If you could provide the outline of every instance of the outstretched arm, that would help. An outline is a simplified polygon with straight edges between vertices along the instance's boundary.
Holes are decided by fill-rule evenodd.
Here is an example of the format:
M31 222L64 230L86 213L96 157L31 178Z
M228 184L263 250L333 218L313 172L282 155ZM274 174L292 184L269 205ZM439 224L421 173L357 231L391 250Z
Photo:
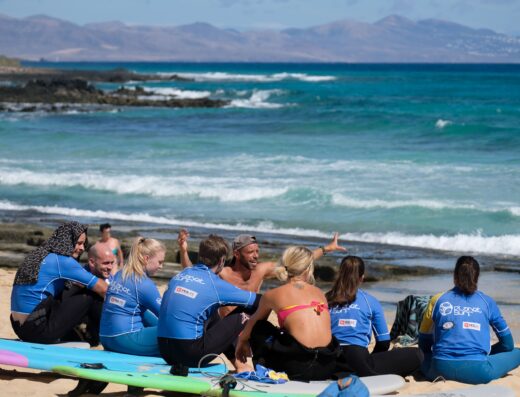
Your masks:
M191 267L192 263L189 257L188 252L188 242L189 234L188 230L183 228L179 232L177 240L179 245L180 258L181 264L183 269L187 267Z
M320 258L327 253L337 251L342 251L344 252L348 250L344 247L340 246L338 243L338 233L336 232L335 231L332 241L328 244L324 246L318 248L313 251L313 256L315 261L316 260Z

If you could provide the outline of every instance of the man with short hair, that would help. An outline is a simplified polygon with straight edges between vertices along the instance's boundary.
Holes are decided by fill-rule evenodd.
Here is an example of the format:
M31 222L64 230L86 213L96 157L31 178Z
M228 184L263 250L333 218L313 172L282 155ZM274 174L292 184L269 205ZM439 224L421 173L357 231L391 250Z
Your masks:
M220 319L217 313L219 306L232 305L251 307L257 305L259 296L252 292L242 290L218 277L226 260L229 248L225 240L221 236L211 235L200 242L198 263L185 268L170 280L167 290L163 296L158 324L158 339L161 355L172 367L173 374L187 375L187 367L196 367L200 360L203 366L213 360L215 355L233 349L233 344L245 325L247 318L243 313L234 313ZM249 369L248 365L241 368L237 366L237 371Z
M91 246L88 252L88 263L86 267L89 272L103 279L109 283L110 281L117 271L116 258L111 248L108 244L98 242Z
M98 242L108 244L113 253L117 258L117 263L116 270L117 270L123 267L124 261L123 254L119 240L111 236L111 226L108 222L100 225L100 230L101 236Z
M218 276L241 289L257 293L259 292L264 279L272 277L276 266L276 262L258 262L259 254L259 246L256 237L248 234L242 234L233 239L233 258L230 264L222 269ZM188 246L187 241L189 237L189 232L185 229L181 229L178 238L182 268L191 267L191 262L188 256ZM327 253L335 251L346 251L346 249L338 244L338 233L335 233L330 243L325 246L321 246L313 251L314 260L317 260ZM221 308L220 313L223 317L235 309L230 307Z

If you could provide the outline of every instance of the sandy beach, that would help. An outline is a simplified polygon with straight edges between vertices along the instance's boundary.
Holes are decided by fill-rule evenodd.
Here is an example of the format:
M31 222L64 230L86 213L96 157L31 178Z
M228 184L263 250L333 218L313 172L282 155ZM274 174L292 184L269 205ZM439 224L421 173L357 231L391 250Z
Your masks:
M78 384L76 380L48 372L0 365L0 387L4 395L13 396L60 396L66 396L67 392L73 389ZM0 338L16 338L9 321L11 288L16 269L0 268L0 318L4 319L0 324ZM420 376L409 376L405 387L398 391L395 395L402 395L451 390L468 386L452 381L430 383ZM493 384L505 386L515 390L516 395L520 397L520 367L503 378L492 382ZM110 384L101 395L113 397L125 396L127 388L122 385ZM186 396L183 394L146 389L144 395L149 396ZM393 321L394 312L386 312L385 314L390 327ZM510 324L517 335L520 330L520 323ZM161 294L165 291L166 282L159 282Z

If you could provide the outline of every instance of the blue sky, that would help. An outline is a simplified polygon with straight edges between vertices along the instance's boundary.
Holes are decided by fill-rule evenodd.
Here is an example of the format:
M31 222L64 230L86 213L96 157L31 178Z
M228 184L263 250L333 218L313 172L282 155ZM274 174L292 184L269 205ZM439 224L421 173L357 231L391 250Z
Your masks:
M473 27L489 28L502 33L520 34L520 0L87 0L0 0L0 13L15 17L23 17L36 14L45 14L80 24L116 20L131 24L158 25L177 25L198 22L207 22L220 27L234 28L242 30L272 28L307 27L342 19L352 19L365 22L374 22L390 14L398 14L414 20L430 18L436 18L459 23Z

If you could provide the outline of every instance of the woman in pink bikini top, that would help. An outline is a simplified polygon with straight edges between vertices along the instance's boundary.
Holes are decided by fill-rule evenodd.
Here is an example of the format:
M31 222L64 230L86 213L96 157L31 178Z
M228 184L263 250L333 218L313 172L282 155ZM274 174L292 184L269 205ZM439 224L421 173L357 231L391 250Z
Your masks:
M243 362L251 355L251 348L253 348L253 360L263 353L255 352L255 343L258 347L259 334L265 337L266 330L274 335L274 339L284 343L290 338L296 354L300 354L299 350L313 350L328 349L333 341L330 324L330 316L326 299L323 292L314 285L314 275L313 253L306 247L289 247L283 254L280 265L276 268L275 273L278 279L285 282L282 286L267 291L261 298L258 309L250 319L239 337L236 352L237 359ZM266 321L271 312L277 313L279 328ZM273 368L276 364L267 358L265 363ZM307 374L311 378L322 374L311 373ZM286 357L284 362L290 362L290 357ZM290 376L290 371L284 368ZM282 358L278 356L278 362Z

